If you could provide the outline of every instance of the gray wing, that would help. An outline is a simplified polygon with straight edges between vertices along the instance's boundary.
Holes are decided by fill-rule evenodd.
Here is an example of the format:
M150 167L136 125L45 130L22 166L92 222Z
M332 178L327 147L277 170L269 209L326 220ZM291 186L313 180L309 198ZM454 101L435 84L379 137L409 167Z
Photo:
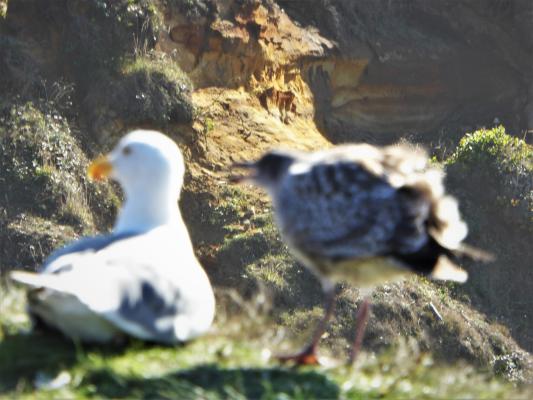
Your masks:
M121 299L117 309L101 314L108 320L122 330L133 336L143 339L165 343L175 343L177 340L174 327L175 318L179 311L180 291L161 276L153 271L150 266L137 266L126 268L134 273L121 277L122 282L117 286L122 288Z
M398 252L408 252L417 248L426 240L425 223L429 210L428 203L408 190L394 188L383 178L369 172L359 164L351 162L329 163L315 164L307 173L287 175L276 199L276 208L283 235L298 251L319 257L338 258L370 257Z
M175 343L179 340L175 329L176 319L183 311L182 296L179 287L148 265L129 262L97 264L61 270L57 272L43 274L18 271L13 276L17 281L36 288L30 302L30 309L40 316L42 311L46 313L53 326L62 318L71 318L74 309L79 308L79 304L93 313L108 321L117 329L127 334L141 339L166 343ZM83 323L95 323L90 315L79 312L76 316L79 321L76 331L85 330L87 335L96 327L84 327ZM55 296L56 292L62 295Z
M191 312L190 304L192 294L188 287L184 287L182 280L187 280L187 274L176 274L161 260L152 260L151 255L166 237L138 237L134 234L123 234L85 238L54 253L51 257L41 273L24 276L19 280L34 287L47 288L53 291L69 295L123 332L140 339L165 343L176 343L184 337L183 330L196 322L189 321ZM138 250L140 246L145 248L147 256L141 260L127 251L129 242ZM175 255L171 251L168 262L170 266ZM125 242L118 246L110 246L119 241ZM67 301L60 306L70 307ZM166 245L159 250L166 252ZM66 314L60 309L58 315Z
M54 266L53 270L49 268L52 263L63 256L76 253L89 252L96 252L105 248L118 241L138 235L135 233L125 233L115 234L113 233L108 235L100 235L82 238L63 247L54 251L45 261L40 270L41 272L56 273L72 266L70 264Z

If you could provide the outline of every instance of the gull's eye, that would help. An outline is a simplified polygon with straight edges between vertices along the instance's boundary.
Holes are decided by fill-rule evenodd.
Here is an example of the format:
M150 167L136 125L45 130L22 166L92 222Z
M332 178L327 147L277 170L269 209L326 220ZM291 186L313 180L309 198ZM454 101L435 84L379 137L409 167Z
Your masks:
M132 152L132 150L130 146L125 146L122 150L122 154L128 156L126 155L130 155Z

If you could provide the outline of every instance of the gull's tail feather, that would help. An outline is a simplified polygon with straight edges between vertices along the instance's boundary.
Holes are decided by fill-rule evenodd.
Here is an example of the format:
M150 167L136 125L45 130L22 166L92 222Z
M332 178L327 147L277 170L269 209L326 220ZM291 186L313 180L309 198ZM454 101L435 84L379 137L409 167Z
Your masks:
M467 226L460 216L457 200L451 196L447 195L439 197L433 199L428 229L429 233L434 240L453 255L452 259L456 258L461 259L470 259L475 261L490 262L494 260L495 256L488 252L466 244L462 242L465 238L468 232Z
M441 280L447 280L462 283L466 282L468 277L468 273L464 270L451 261L447 256L441 255L438 259L430 275L432 279Z
M415 252L406 254L395 254L394 256L415 272L439 280L449 280L462 283L466 281L468 277L468 273L457 265L458 256L451 250L446 248L434 239L430 237L426 244Z
M33 288L45 288L55 290L61 292L66 290L64 282L55 275L49 274L41 274L23 271L13 271L9 274L11 279L17 282Z
M462 220L456 199L447 195L433 198L430 214L429 223L429 232L434 239L442 246L451 250L459 248L467 235L468 231L466 223Z
M457 249L453 249L452 251L455 257L460 258L464 258L486 263L494 261L496 259L495 255L491 253L481 249L466 244L462 242Z

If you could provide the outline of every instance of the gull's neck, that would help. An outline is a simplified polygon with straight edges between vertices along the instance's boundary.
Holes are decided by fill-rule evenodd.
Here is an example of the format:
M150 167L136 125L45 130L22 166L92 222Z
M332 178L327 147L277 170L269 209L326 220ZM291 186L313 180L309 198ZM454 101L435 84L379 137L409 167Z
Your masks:
M126 199L119 213L117 220L113 229L115 233L142 233L164 225L177 225L182 220L178 205L178 194L174 194L164 190L158 192L145 190L136 190L131 193L125 192Z

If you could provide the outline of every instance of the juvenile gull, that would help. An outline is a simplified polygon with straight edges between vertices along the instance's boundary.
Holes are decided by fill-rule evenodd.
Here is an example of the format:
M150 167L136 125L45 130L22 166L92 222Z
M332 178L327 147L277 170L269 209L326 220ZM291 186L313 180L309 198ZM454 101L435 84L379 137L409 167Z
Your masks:
M191 339L205 333L212 323L215 306L214 295L208 278L194 255L192 245L177 204L183 181L185 167L181 152L173 141L157 131L137 130L126 135L109 154L96 160L89 168L89 177L98 180L109 177L119 182L124 191L125 200L111 234L84 238L57 251L50 256L38 273L15 271L10 275L13 279L30 287L28 295L30 313L73 339L91 342L107 342L128 335L145 340L171 344Z
M335 283L345 280L363 288L371 288L380 284L397 280L413 273L433 278L464 282L468 274L456 265L457 259L466 256L477 258L489 257L482 252L466 246L462 242L467 233L467 227L460 217L456 200L445 194L442 171L428 164L427 153L406 145L397 145L380 148L366 144L338 146L332 149L310 153L291 151L271 151L255 162L237 163L235 167L248 170L244 176L232 176L236 182L247 182L263 187L272 199L277 223L283 238L296 258L318 276L326 293L327 303L324 318L318 326L309 345L296 355L280 357L281 360L292 360L304 364L317 363L316 351L318 343L334 310L335 298ZM368 316L369 302L365 299L358 313L358 326L350 358L352 363L359 350Z

